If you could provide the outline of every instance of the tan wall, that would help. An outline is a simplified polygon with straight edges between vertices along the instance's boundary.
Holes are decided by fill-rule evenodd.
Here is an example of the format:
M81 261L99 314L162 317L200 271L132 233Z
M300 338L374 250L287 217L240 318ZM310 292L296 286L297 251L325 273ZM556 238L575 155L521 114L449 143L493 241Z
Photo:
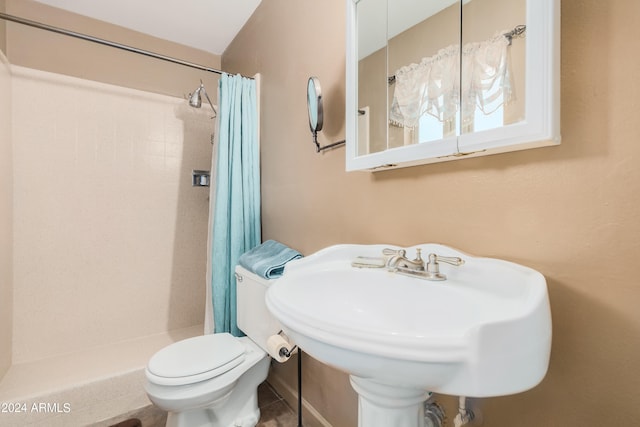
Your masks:
M264 239L277 239L308 254L323 247L340 242L385 243L407 246L423 242L441 242L477 255L499 257L533 267L547 276L554 323L554 339L549 371L543 383L531 391L509 397L483 399L484 425L493 427L576 426L618 426L635 424L640 417L640 408L635 402L640 376L638 361L640 354L640 272L636 258L640 250L640 168L636 165L640 155L638 113L640 58L629 54L629 42L640 38L640 29L634 21L640 14L640 3L623 0L607 1L565 0L562 5L562 141L560 146L376 173L345 172L343 148L316 155L308 128L305 93L308 76L319 75L325 94L326 126L320 137L321 144L344 139L344 1L296 2L273 0L263 3L221 59L223 68L248 74L259 72L263 74L261 136ZM304 357L304 396L336 427L356 426L357 406L346 376ZM295 369L277 367L274 371L295 388ZM452 399L446 399L452 417Z
M217 83L219 75L202 71L78 39L10 22L7 25L8 58L12 64L78 77L121 86L180 97L194 90L202 79L214 104L217 98ZM61 28L195 63L216 69L220 69L220 56L156 38L100 21L71 13L30 0L4 0L7 4L7 13Z
M250 20L223 55L222 66L226 71L248 75L261 72L261 156L263 241L272 238L294 247L306 254L339 241L363 241L348 228L348 212L353 203L347 199L359 200L361 196L350 191L357 182L368 181L369 175L346 175L344 171L344 150L340 148L316 155L308 123L306 96L307 79L312 75L319 77L322 86L324 107L324 128L318 136L320 144L324 145L344 139L345 91L344 71L345 17L343 0L316 2L292 2L285 0L263 1ZM357 399L346 376L304 355L303 396L314 405L333 426L355 426L357 421ZM292 359L287 364L274 366L270 374L287 382L290 389L296 390L296 361Z
M12 346L13 282L13 271L12 267L13 257L13 176L11 130L11 77L8 63L3 53L0 51L0 243L0 293L0 380L11 364Z

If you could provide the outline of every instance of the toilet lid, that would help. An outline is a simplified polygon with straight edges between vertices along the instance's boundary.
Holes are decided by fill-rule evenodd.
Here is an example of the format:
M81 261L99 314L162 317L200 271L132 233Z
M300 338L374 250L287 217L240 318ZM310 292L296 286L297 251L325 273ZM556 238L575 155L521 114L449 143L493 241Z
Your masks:
M167 385L177 385L203 381L224 373L241 363L244 359L245 346L237 339L228 333L221 333L195 337L183 340L170 345L159 351L151 358L147 366L147 371L154 376L153 381Z

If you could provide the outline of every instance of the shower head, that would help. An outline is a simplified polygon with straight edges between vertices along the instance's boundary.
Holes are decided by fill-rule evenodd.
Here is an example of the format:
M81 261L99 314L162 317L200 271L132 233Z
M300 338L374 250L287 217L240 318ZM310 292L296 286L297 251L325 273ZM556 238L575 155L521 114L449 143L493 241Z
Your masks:
M193 93L189 95L188 101L190 106L196 108L201 108L202 103L202 99L201 95L204 94L212 109L214 113L213 119L217 116L217 112L210 99L203 84L201 80L200 85Z
M200 108L201 106L201 97L200 93L202 88L205 86L201 85L200 87L195 90L193 94L190 94L189 101L189 105L195 108Z

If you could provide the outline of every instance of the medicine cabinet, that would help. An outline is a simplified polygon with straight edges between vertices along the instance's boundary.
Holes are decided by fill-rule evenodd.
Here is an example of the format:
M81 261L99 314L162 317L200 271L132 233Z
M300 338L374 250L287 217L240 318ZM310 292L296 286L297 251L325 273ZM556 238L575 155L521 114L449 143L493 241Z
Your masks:
M383 170L560 144L560 0L347 0L346 170Z

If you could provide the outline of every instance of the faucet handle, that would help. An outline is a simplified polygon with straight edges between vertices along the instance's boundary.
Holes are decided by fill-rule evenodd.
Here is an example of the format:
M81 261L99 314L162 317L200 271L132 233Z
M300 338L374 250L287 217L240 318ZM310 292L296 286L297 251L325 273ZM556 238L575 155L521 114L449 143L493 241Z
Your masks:
M458 257L447 257L438 255L434 253L430 253L428 259L429 257L429 264L437 264L438 262L442 262L450 264L456 266L460 266L464 264L465 262L462 258Z
M446 279L446 275L439 272L439 262L447 263L455 266L459 266L464 264L464 259L457 257L448 257L440 256L434 253L430 253L428 257L428 262L426 266L426 273L428 277L428 280L435 280L440 281Z

